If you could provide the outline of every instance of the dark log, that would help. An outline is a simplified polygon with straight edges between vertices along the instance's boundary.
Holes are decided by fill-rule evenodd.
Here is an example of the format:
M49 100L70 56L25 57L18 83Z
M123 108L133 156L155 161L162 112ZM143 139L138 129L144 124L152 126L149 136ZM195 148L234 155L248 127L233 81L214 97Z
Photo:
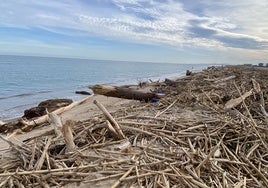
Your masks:
M174 86L178 85L178 82L170 79L166 78L164 82L165 82L165 84L170 86Z
M30 119L35 117L39 117L46 114L46 108L41 106L37 106L39 107L35 107L25 110L24 113L23 118L25 118Z
M186 76L188 76L192 75L192 71L188 70L186 72Z
M95 94L98 94L112 97L116 97L120 98L138 100L148 102L153 100L155 98L159 99L164 94L159 94L148 92L146 92L130 88L121 87L104 85L95 85L93 86L89 86L90 90L91 88Z
M48 112L46 111L51 112L59 108L67 106L72 103L72 100L70 99L48 99L50 100L43 101L36 107L31 108L24 111L23 119L24 118L29 119L42 116L46 114Z
M65 106L67 106L73 102L71 99L48 99L50 100L42 101L41 104L40 102L38 106L41 106L47 108L54 108L58 109L57 108ZM52 111L56 110L55 109L53 110Z
M18 129L22 126L24 126L17 120L19 119L16 119L9 121L4 124L0 126L0 133L3 134L9 133L14 131L14 130Z
M91 95L91 93L86 91L75 91L75 94L90 95Z

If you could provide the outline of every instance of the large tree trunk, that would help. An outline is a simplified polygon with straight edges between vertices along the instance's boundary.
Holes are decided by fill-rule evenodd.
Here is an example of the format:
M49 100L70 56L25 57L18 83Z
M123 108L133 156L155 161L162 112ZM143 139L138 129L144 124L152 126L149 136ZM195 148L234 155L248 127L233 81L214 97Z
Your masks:
M94 94L98 94L113 97L115 97L127 99L132 99L137 100L144 101L148 102L153 100L153 98L160 98L160 94L159 94L148 92L141 91L130 88L120 87L105 85L95 85L93 86L89 86L89 88L93 90Z

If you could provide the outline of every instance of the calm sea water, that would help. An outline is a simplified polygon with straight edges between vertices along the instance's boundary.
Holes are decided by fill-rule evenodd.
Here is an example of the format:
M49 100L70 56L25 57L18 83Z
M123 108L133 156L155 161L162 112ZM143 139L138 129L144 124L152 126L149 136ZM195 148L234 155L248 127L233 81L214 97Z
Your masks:
M201 70L209 65L195 65L159 63L124 62L92 60L63 58L39 57L17 56L10 56L0 55L0 120L3 120L22 116L25 109L32 107L36 105L43 100L54 98L71 98L75 101L84 96L74 94L76 90L88 90L87 85L100 84L122 85L125 84L137 84L139 80L146 81L150 79L154 80L163 79L167 77L179 76L184 75L186 70Z

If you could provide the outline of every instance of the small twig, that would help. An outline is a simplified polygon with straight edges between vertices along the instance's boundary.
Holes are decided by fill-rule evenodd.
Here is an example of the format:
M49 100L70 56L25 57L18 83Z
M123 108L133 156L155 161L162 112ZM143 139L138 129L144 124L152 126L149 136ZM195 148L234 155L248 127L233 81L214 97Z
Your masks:
M121 137L119 137L119 136L111 124L108 120L106 120L106 124L108 129L109 129L113 136L119 139L121 139Z
M101 181L113 178L123 175L125 174L123 173L119 173L117 174L111 175L99 178L90 180L84 181L84 183L88 183Z
M174 105L179 99L178 97L173 103L172 103L165 109L161 112L156 114L155 117L156 118L164 113Z
M261 171L260 173L260 171L257 167L256 168L254 164L252 164L250 160L245 157L243 157L244 161L253 169L254 169L255 173L256 171L257 173L262 179L268 188L268 180L264 175Z
M111 187L111 188L115 188L119 186L120 182L124 180L132 171L134 167L135 166L131 167L121 178L120 176L120 179L115 182Z

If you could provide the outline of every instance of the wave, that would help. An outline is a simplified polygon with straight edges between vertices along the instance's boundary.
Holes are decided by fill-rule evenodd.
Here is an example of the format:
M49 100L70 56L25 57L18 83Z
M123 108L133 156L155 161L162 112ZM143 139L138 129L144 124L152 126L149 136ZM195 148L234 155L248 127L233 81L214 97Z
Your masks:
M24 97L31 96L43 93L49 93L53 91L37 91L39 92L29 93L25 93L13 95L5 97L0 97L0 100L4 100L12 98L20 98Z

